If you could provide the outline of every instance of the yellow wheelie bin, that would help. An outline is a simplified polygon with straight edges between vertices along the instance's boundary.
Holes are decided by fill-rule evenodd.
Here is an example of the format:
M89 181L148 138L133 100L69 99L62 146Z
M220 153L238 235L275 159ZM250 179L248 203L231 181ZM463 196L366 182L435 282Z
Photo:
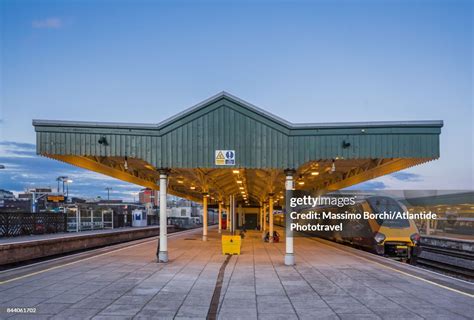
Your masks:
M238 236L222 235L222 249L223 255L240 255L241 247L241 238L242 237Z

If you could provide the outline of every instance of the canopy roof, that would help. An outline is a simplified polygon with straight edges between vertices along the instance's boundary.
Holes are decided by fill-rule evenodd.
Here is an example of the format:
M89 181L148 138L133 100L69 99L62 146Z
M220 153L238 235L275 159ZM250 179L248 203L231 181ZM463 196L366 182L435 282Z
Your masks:
M33 120L33 124L37 133L37 153L58 160L144 186L157 189L158 169L168 169L170 176L170 192L192 200L202 200L201 192L209 192L215 200L222 199L231 194L245 194L249 202L257 203L265 199L268 193L280 193L283 189L284 169L294 169L301 188L319 190L326 189L333 190L341 188L428 161L439 157L439 137L443 121L424 121L293 124L227 93L223 92L158 124L144 124ZM232 150L236 164L223 166L216 163L216 150ZM334 161L337 171L330 170Z

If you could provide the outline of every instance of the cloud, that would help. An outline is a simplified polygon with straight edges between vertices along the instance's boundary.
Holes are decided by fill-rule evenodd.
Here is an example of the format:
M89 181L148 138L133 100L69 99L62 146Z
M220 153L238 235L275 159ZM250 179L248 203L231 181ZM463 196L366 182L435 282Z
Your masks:
M348 188L346 189L351 190L378 190L387 189L387 185L383 182L381 181L367 181Z
M36 156L36 148L34 144L25 143L21 143L8 141L0 141L0 155L3 157L15 158L32 157Z
M420 181L422 180L420 175L412 173L406 172L397 172L390 175L397 180L404 181L411 181L409 182L416 181Z
M436 181L435 177L427 176L410 172L403 171L399 172L396 172L388 175L382 176L366 182L349 187L355 190L362 189L367 190L370 186L374 189L397 190L406 190L433 189L434 184L435 186L440 181Z
M98 196L104 198L108 195L104 187L112 187L114 198L121 198L127 200L133 200L132 192L138 192L142 187L93 172L51 159L36 155L36 148L35 144L12 142L14 141L0 141L0 164L4 165L5 169L0 170L0 189L5 189L17 192L33 187L52 187L55 192L57 185L56 178L59 176L67 176L74 181L69 186L70 195L85 198L94 198ZM62 183L59 188L62 189Z
M32 21L32 27L36 29L57 29L62 27L62 20L59 18L53 17L49 17L51 18L40 19L42 20L36 20Z

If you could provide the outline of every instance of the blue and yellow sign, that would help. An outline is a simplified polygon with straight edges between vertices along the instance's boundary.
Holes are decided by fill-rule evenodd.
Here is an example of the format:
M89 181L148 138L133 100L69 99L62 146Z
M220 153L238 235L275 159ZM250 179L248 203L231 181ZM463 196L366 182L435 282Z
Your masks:
M215 150L215 165L235 165L235 150Z

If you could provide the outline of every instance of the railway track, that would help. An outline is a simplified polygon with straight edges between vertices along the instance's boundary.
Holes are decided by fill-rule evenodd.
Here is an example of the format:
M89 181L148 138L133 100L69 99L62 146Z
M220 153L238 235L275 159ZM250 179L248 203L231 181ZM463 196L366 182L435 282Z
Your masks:
M417 258L416 265L417 265L440 272L470 280L470 281L474 281L474 253L467 251L427 245L422 245L422 252L421 256Z

